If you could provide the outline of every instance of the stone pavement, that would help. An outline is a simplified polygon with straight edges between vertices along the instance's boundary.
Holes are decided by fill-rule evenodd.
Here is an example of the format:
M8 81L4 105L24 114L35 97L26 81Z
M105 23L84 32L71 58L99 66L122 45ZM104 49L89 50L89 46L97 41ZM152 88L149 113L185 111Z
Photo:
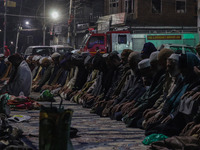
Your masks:
M144 131L140 129L130 128L126 128L123 122L112 120L109 118L102 118L94 114L90 114L90 109L82 108L82 106L68 101L64 101L63 104L65 108L69 108L74 110L71 126L77 128L79 131L76 138L71 139L73 145L75 150L145 150L148 148L141 143L144 138ZM31 116L30 122L16 123L10 123L14 126L21 128L24 132L25 137L30 140L34 149L38 149L39 145L38 138L39 140L39 110L29 110L27 111L12 111L11 113L12 115L16 114L27 115ZM51 104L48 102L42 102L42 104L47 106ZM54 106L59 106L59 101L54 102Z

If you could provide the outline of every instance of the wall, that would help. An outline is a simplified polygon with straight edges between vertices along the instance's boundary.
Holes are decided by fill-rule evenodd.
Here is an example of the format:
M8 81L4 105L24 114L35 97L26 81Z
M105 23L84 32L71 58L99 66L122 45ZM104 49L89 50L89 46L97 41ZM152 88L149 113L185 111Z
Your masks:
M162 12L159 14L153 14L152 12L151 1L153 0L139 0L138 3L138 17L135 22L135 24L142 25L169 26L196 26L197 24L197 18L195 12L197 4L194 0L186 0L186 13L176 13L176 6L175 4L176 0L162 0Z
M161 13L158 14L152 13L152 0L135 0L135 10L134 14L127 14L127 25L142 26L197 26L197 0L186 0L186 13L177 13L176 10L176 0L162 0L162 9ZM118 12L124 12L124 6L125 1L123 0L119 0L119 8ZM109 0L104 0L105 4L105 14L109 16Z

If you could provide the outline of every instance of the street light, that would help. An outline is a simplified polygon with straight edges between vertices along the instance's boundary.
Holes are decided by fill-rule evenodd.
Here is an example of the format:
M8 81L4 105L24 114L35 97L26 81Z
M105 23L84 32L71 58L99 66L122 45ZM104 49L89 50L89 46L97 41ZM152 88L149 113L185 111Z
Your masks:
M53 19L55 20L59 18L59 13L55 11L51 13L52 20Z
M30 24L29 21L26 21L25 24L28 25Z
M60 16L59 12L54 10L53 9L50 13L51 21L51 29L50 34L53 35L53 30L55 23L56 20L57 22ZM51 44L54 43L54 40L51 40ZM58 43L58 38L60 37L57 37L57 45Z

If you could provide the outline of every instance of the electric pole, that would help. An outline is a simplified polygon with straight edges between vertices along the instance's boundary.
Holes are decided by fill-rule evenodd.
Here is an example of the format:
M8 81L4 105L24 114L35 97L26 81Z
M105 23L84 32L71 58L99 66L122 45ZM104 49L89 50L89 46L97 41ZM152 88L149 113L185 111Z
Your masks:
M17 31L16 42L15 49L15 53L17 53L18 49L19 37L21 29L22 31L21 21L21 17L19 20L18 30ZM20 11L19 15L21 15L22 9L22 5L23 1L21 0Z
M76 17L76 6L74 6L74 28L73 26L74 30L73 33L74 31L74 46L73 46L75 50L76 46L76 19L75 21Z
M17 33L16 41L15 52L16 53L17 53L18 47L19 38L20 32L22 29L21 25L19 25Z
M5 49L6 41L6 32L7 28L6 30L7 26L7 0L4 0L5 4L5 8L4 19L4 39L3 44L4 48L2 49Z
M67 41L68 44L71 45L71 26L70 28L71 21L72 7L72 0L70 0L70 4L69 13L68 24L68 28Z
M45 20L46 22L45 18L46 17L45 14L46 9L45 11L46 7L45 9L46 5L46 1L44 0L44 13L43 17L44 15L43 26L43 44L45 47L45 43L46 31L46 23Z

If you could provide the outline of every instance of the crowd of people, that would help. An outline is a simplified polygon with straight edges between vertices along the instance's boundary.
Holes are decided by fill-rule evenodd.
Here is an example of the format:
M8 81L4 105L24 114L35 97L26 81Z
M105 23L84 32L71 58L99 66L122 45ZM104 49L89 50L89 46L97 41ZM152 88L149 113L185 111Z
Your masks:
M1 83L7 84L1 88L0 93L8 92L9 94L17 96L22 93L28 97L31 91L40 92L45 90L49 90L53 93L59 93L63 98L77 103L86 108L91 108L91 113L95 113L103 117L109 117L116 120L123 121L127 127L132 127L144 129L146 136L155 133L163 134L170 137L175 135L190 136L195 136L199 141L200 137L200 82L200 60L198 52L200 53L200 46L196 46L197 54L190 52L183 54L177 54L173 51L169 49L163 49L158 52L152 43L145 43L143 50L139 52L128 49L124 49L120 55L115 51L108 54L102 54L99 52L93 56L86 52L80 52L72 53L68 52L64 55L54 52L51 57L33 56L28 56L25 61L19 54L14 54L4 60L5 55L0 55L0 71Z

